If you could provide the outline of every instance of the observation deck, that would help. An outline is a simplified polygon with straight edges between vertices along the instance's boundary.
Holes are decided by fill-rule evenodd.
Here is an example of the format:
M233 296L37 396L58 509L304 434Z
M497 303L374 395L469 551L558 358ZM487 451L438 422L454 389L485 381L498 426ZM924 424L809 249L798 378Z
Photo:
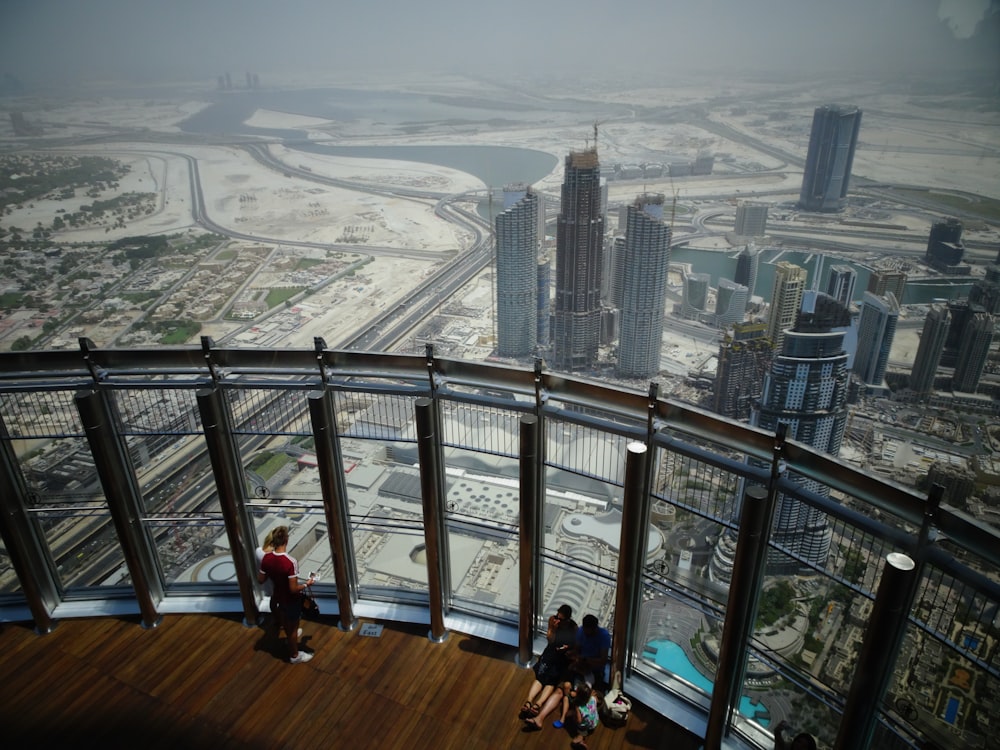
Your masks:
M663 397L551 372L436 358L429 346L424 356L329 350L320 338L312 350L224 349L205 338L195 347L105 350L82 338L79 351L0 353L0 619L8 623L1 637L11 675L5 713L27 732L73 726L109 741L128 726L151 728L190 745L293 746L334 738L356 741L382 731L415 747L521 746L516 713L531 681L527 667L543 647L545 616L567 602L578 620L592 612L612 633L611 662L639 707L629 727L595 733L590 747L659 747L696 739L707 747L769 748L779 719L817 736L823 748L991 747L999 714L1000 532L941 502L939 487L925 497L804 445ZM274 525L288 525L301 572L318 571L322 622L303 624L317 655L309 664L290 666L259 644L266 601L256 581L254 547ZM772 540L770 529L818 513L829 555L804 559ZM380 637L363 637L371 622L385 626ZM281 689L274 705L265 698L268 683Z

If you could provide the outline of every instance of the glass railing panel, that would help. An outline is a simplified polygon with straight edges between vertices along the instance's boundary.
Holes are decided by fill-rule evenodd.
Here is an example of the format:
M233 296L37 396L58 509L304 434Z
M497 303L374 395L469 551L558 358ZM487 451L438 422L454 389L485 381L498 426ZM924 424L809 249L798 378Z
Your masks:
M2 539L0 539L0 597L17 595L21 593L22 587L19 579L15 571L6 546Z
M690 456L658 448L653 453L650 529L657 532L661 545L649 547L644 573L643 599L636 631L635 669L683 700L707 710L717 669L718 642L728 589L728 576L724 582L712 575L713 566L732 557L735 546L724 543L732 528L721 520L730 521L736 514L735 497L739 486L738 477Z
M755 737L759 736L759 729L771 734L780 721L785 721L784 735L790 738L804 731L818 740L820 747L833 747L840 722L842 707L839 696L827 693L819 686L808 680L808 676L794 668L788 668L783 660L788 655L768 641L776 636L762 634L759 629L750 647L743 684L738 706L738 719L733 723L737 732ZM761 642L767 642L767 652L754 647Z
M717 670L717 636L722 627L721 611L716 606L708 604L695 593L676 589L655 578L645 578L640 608L633 667L636 671L687 703L708 711Z
M1000 715L1000 654L996 648L997 614L1000 608L996 581L984 580L964 582L931 563L924 567L910 616L911 620L901 652L896 660L893 679L883 706L886 722L904 724L906 730L932 741L947 739L958 746L987 746L997 728L990 718ZM984 564L968 551L950 550L964 558L974 569Z
M366 598L426 601L428 584L423 527L423 516L415 422L415 396L351 391L334 391L334 409L345 471L351 527L360 596Z
M469 448L483 453L516 458L519 454L520 449L519 445L521 413L484 405L451 401L443 401L441 405L442 439L443 445L450 447Z
M854 677L858 654L872 606L871 599L834 579L808 573L796 568L797 561L772 550L759 599L744 676L743 693L763 709L746 717L767 729L783 719L796 731L808 731L821 741L822 746L832 746L844 701Z
M580 540L571 540L559 545L557 549L547 547L542 553L542 608L539 626L544 633L545 622L561 605L567 604L572 608L574 620L579 624L585 615L592 614L597 617L600 626L612 631L614 614L616 570L607 568L606 551L599 545Z
M423 524L423 516L417 448L416 443L369 440L341 437L341 444L349 502L352 541L355 553L359 590L359 595L364 598L427 602L427 576Z
M300 574L306 578L311 571L320 575L318 590L332 590L335 580L325 511L309 411L309 391L302 389L238 388L227 392L243 473L247 508L254 525L257 545L261 545L268 533L277 526L287 526L289 534L288 554L297 561Z
M37 526L43 545L47 548L57 585L68 596L82 596L89 587L128 586L130 579L92 455L82 427L72 391L33 391L3 394L2 410L12 449L18 460L27 491L26 504L29 518Z
M653 452L652 503L649 523L660 532L663 546L657 551L650 547L646 573L689 591L700 600L724 605L732 570L739 506L737 501L743 484L739 475L678 452L658 448Z
M951 642L943 641L914 623L908 627L882 707L883 726L878 727L876 747L889 746L889 738L900 737L914 742L914 746L965 747L992 747L996 737L996 717L1000 715L1000 681L996 669L995 623L996 605L986 610L971 610L958 617L950 630Z
M624 473L627 448L630 441L626 436L611 433L592 427L549 417L546 422L545 431L546 464L572 474L620 484L624 482ZM617 494L620 499L620 490Z
M120 388L109 392L115 404L142 499L142 524L154 550L166 595L190 592L192 586L206 590L208 585L236 581L202 426L194 389L160 388L156 389Z
M558 606L565 603L573 608L578 623L585 614L595 614L603 626L610 628L614 607L614 582L617 572L621 534L621 487L547 465L543 517L544 531L542 574L544 583L542 599ZM562 560L566 564L553 564Z
M452 595L456 608L468 608L480 616L516 623L519 601L519 465L515 458L446 447L444 454L447 487L446 500L446 515L450 550Z
M334 408L337 420L339 435L347 437L393 441L400 440L415 441L415 403L417 397L397 394L369 393L354 391L337 391L335 395Z

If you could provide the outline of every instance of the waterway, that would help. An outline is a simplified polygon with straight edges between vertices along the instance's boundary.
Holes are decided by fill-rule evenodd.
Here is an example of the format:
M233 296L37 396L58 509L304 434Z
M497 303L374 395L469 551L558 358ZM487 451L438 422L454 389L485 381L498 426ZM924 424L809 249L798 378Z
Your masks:
M216 102L185 120L179 127L186 132L219 135L252 135L278 139L290 148L313 153L341 156L412 161L449 167L477 177L487 186L497 187L516 182L534 183L549 175L559 162L555 155L534 149L476 145L346 146L308 140L301 130L257 128L245 124L259 108L324 119L353 122L367 119L397 125L402 125L457 120L487 123L498 115L498 111L448 103L447 99L394 92L375 92L344 89L314 89L275 92L248 92L218 97ZM541 116L529 110L517 113L519 121L530 121Z
M780 248L761 248L757 279L754 294L767 300L771 298L777 262L786 261L802 267L807 273L807 288L813 288L817 271L822 263L822 276L816 288L824 291L829 275L830 266L835 264L851 266L857 274L854 296L855 301L862 301L872 270L861 264L831 256L823 257L821 253L784 250ZM709 274L712 278L711 285L717 287L720 278L734 279L736 270L737 258L741 248L735 248L728 251L678 247L672 249L671 262L689 264L693 272ZM938 299L967 298L972 281L934 280L907 281L901 304L926 304Z
M279 139L289 147L308 152L351 157L400 160L441 165L476 176L487 186L496 188L512 182L534 183L551 173L559 161L555 155L534 149L472 145L346 146L308 141L300 130L255 128L244 124L259 109L348 122L371 120L401 126L454 121L487 123L500 115L510 116L509 107L492 109L490 103L398 92L324 88L267 92L259 91L219 94L215 103L182 122L181 129L190 133L255 135ZM714 287L720 278L734 279L738 249L726 252L685 247L672 249L672 261L689 264L693 272L710 274ZM821 254L778 249L762 249L755 294L769 300L777 261L785 260L805 268L812 289ZM926 304L938 299L967 298L971 283L931 280L908 282L901 304ZM823 289L832 263L847 264L857 271L855 301L862 300L871 271L868 267L849 261L827 257L823 262L823 277L816 288ZM547 114L526 107L515 112L518 121L541 120Z

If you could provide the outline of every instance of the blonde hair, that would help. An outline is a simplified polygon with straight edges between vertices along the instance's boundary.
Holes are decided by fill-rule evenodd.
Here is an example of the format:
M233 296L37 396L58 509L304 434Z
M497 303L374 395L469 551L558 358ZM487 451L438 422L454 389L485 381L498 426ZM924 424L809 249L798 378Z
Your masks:
M274 529L271 529L266 535L262 543L262 547L266 552L269 548L272 549L275 547L273 540L274 533Z

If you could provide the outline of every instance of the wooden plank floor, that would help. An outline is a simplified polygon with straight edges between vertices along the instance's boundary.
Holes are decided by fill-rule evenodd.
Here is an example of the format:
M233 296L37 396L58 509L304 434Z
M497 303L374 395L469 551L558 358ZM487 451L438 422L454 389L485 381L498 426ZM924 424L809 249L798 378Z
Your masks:
M305 649L316 653L310 663L289 666L283 658L285 644L269 638L261 628L245 628L237 617L206 615L167 615L157 629L143 630L136 620L108 618L62 620L48 635L37 636L26 622L0 624L0 745L7 747L202 749L235 750L289 748L425 748L467 750L494 748L568 748L569 733L549 727L540 732L525 733L516 715L534 675L516 665L514 648L452 632L442 645L427 640L427 627L387 623L380 638L341 632L333 622L303 622ZM637 703L626 727L600 727L588 742L594 750L641 748L695 750L700 743L647 708Z

